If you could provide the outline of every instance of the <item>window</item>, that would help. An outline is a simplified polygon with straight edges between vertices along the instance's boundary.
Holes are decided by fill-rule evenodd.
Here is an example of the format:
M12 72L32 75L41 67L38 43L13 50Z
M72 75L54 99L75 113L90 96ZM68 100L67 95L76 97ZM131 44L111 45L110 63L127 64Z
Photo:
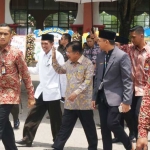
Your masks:
M116 16L112 15L109 14L104 11L101 13L100 14L100 18L102 22L105 26L105 30L106 29L116 32L118 31L118 25L119 21Z
M149 28L150 24L150 19L149 14L148 14L145 12L142 14L134 17L134 25L138 25L142 26L146 28Z
M60 2L56 2L53 0L11 0L10 7L12 17L15 23L19 25L17 34L23 33L19 31L21 29L25 35L26 32L23 31L25 27L27 33L30 33L36 28L36 25L39 30L39 28L43 29L45 27L55 26L60 27L65 29L69 29L70 28L70 24L73 24L77 14L77 3ZM41 16L39 15L42 15L41 20L36 19ZM41 22L43 22L43 27L41 23Z

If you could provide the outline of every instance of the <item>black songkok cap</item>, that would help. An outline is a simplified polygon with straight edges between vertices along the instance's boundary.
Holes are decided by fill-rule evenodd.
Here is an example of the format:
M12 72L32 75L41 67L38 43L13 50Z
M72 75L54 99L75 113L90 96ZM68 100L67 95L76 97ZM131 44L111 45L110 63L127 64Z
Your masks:
M115 40L116 34L115 32L106 30L100 30L99 33L99 37L102 38L109 40Z
M53 42L54 42L54 35L50 34L43 34L41 40L49 40Z
M128 44L129 40L128 38L123 37L119 36L116 36L115 42L118 42L122 44Z

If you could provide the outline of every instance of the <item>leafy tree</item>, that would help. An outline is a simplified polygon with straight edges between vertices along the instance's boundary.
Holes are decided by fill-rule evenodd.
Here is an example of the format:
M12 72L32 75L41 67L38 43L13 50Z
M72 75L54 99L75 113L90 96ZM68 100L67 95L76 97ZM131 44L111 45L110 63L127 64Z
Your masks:
M129 30L131 26L132 21L134 17L137 6L143 1L141 0L118 0L119 17L120 23L119 35L121 36L128 37L129 35Z

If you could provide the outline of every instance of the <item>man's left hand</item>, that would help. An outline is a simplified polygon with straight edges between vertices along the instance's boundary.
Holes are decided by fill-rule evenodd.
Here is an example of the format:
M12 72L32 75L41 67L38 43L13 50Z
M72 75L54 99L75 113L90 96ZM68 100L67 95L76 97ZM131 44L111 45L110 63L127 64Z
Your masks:
M28 101L28 108L32 108L36 102L35 99L31 100L30 98Z
M136 146L136 150L148 150L148 139L146 138L139 138L137 141Z
M68 98L68 100L72 101L73 103L76 97L77 97L76 93L73 92Z
M125 104L121 103L122 108L122 112L125 113L129 111L130 109L130 105Z

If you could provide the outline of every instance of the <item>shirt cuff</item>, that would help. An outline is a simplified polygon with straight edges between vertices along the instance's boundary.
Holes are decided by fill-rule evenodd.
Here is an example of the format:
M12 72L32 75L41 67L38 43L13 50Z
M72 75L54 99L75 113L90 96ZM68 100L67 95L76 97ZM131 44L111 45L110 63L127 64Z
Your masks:
M73 92L77 95L79 95L81 93L80 89L78 89Z

